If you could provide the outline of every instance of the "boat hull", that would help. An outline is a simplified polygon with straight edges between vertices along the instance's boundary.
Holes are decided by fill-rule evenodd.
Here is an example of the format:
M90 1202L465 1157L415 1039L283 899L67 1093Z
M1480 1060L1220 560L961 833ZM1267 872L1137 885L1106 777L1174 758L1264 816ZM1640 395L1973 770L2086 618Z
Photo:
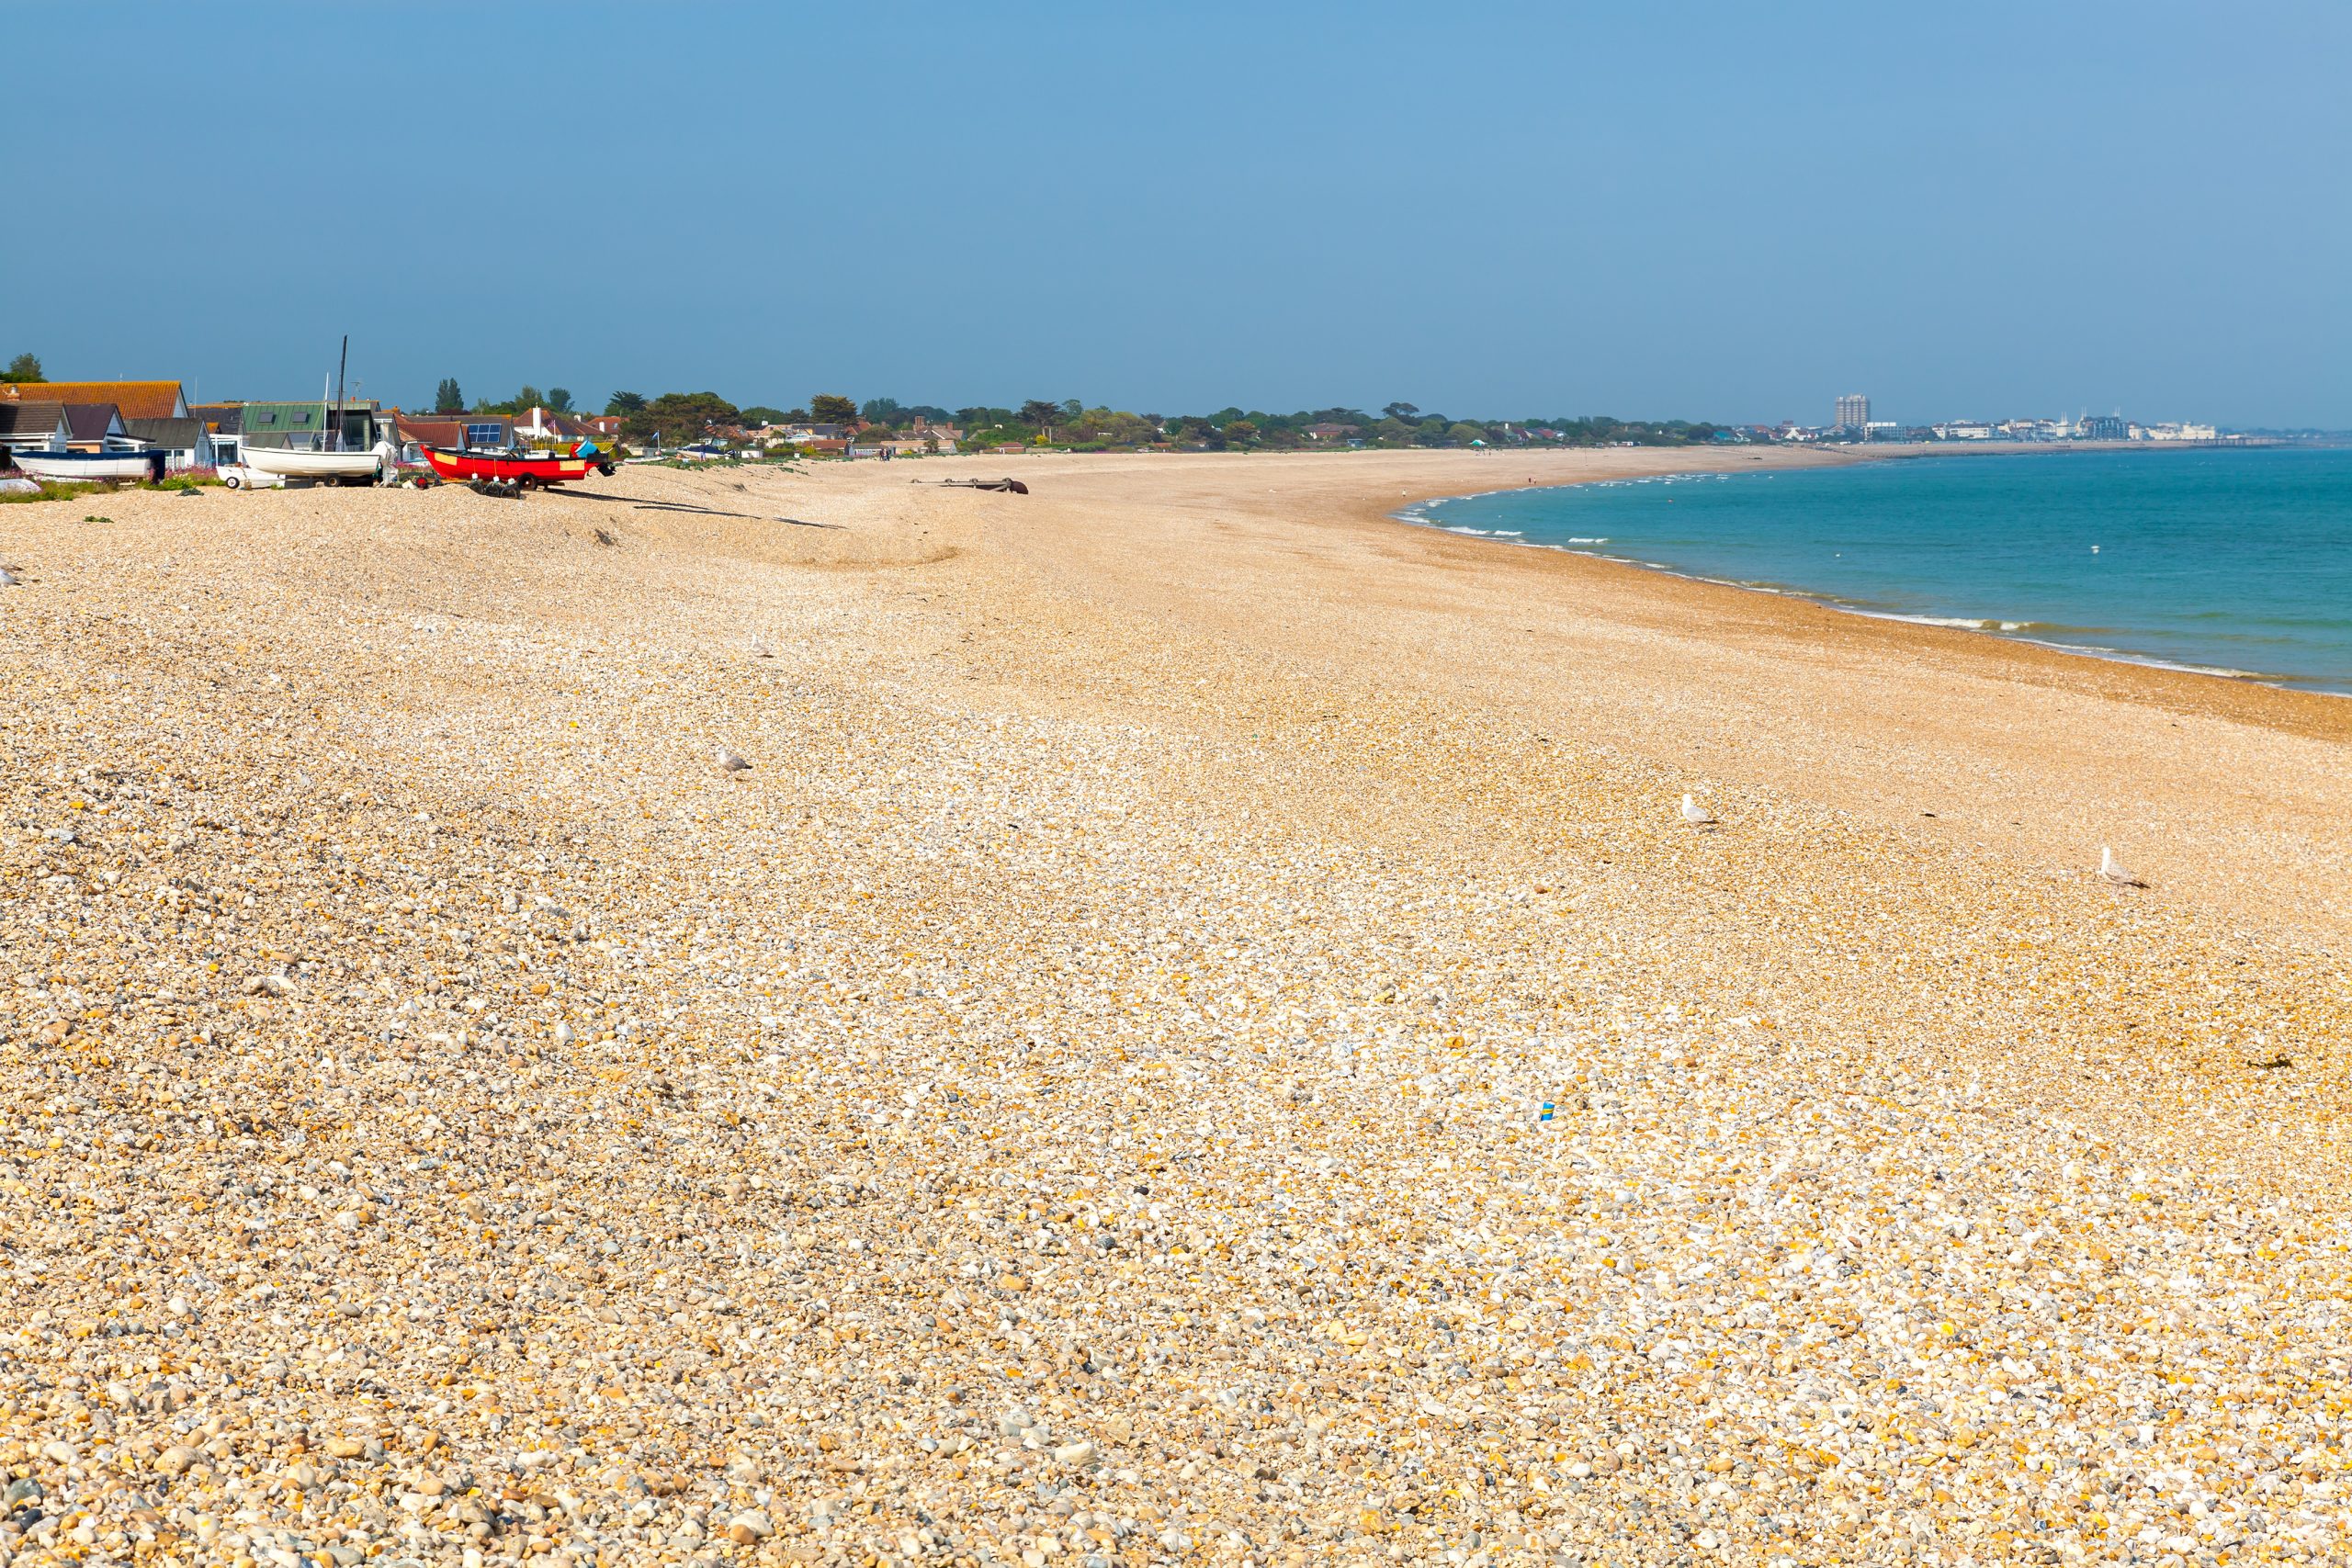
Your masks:
M121 452L20 451L12 454L16 467L33 479L55 481L133 480L161 479L164 456L162 451Z
M611 472L610 459L603 457L575 457L555 454L517 457L497 454L464 452L427 446L421 448L423 457L436 475L449 480L512 485L547 486L580 480L593 471Z
M240 453L241 465L265 474L292 479L369 479L380 475L382 457L376 451L345 452L246 446Z

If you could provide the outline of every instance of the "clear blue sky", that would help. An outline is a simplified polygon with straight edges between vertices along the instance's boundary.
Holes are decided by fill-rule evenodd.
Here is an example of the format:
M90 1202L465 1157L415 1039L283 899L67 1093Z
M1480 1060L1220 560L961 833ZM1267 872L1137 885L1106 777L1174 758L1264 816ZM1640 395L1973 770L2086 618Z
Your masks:
M1074 397L1148 412L1409 402L1445 412L1826 420L1834 394L1861 389L1896 419L2116 409L2142 418L2352 425L2352 6L2337 4L1974 6L1688 5L745 7L458 6L84 6L4 0L11 180L0 258L0 356L32 348L55 377L179 376L216 398L310 395L346 330L366 394L413 404L450 374L472 395L560 384L598 405L610 389L699 389L788 408L824 389L954 406Z

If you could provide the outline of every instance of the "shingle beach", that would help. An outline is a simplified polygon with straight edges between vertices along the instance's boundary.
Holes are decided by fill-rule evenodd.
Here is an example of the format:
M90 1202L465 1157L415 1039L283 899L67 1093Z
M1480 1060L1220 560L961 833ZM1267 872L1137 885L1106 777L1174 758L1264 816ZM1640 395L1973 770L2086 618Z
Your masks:
M2193 1563L2342 1561L2352 1525L2346 1116L2352 918L2352 705L1906 626L1385 521L1412 499L1750 457L1627 451L1547 456L1009 457L688 474L648 468L514 502L446 490L139 493L1 509L0 832L0 1563ZM1026 497L908 482L1013 472ZM2102 843L2149 886L2102 883Z

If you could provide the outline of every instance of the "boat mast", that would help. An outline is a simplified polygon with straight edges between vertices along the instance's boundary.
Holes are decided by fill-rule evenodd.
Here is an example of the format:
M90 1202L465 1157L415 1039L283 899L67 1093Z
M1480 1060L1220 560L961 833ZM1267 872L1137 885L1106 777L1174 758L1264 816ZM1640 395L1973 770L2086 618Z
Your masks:
M347 364L348 337L345 333L342 340L342 346L335 380L334 420L338 449L342 448L344 412L343 409L345 373Z

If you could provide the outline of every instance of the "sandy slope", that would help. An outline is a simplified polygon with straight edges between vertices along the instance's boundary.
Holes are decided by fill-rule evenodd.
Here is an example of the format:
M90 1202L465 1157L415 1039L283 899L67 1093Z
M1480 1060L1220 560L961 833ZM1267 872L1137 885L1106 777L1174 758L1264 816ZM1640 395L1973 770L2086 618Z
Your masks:
M1406 497L1717 460L1614 451L1559 457L1030 458L839 467L786 478L643 471L553 498L314 491L0 508L0 1055L17 1095L0 1164L0 1461L33 1483L0 1551L614 1560L1464 1557L1862 1562L2323 1556L2341 1532L2346 717L2341 704L1905 628L1383 522ZM2086 874L2107 840L2154 885L2119 892ZM1011 468L1027 498L910 484ZM1724 818L1693 832L1671 810L1689 789ZM708 763L722 742L758 763L734 782Z

